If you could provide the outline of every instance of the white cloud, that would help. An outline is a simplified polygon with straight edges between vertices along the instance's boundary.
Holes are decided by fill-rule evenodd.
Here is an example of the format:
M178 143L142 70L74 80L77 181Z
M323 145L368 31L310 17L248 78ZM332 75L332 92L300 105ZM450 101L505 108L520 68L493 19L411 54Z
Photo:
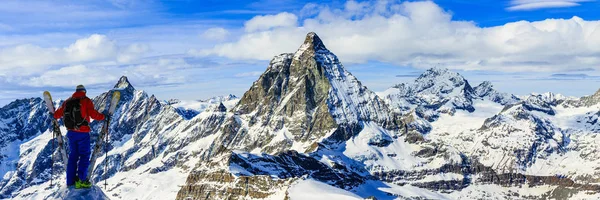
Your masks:
M363 63L371 60L392 63L402 66L425 68L436 66L468 70L519 71L556 71L587 68L600 69L600 26L600 21L587 21L577 17L569 19L550 19L534 22L520 21L494 27L479 28L474 22L452 20L451 14L432 2L405 2L401 3L371 2L367 5L348 3L342 9L333 9L326 7L319 7L318 14L303 20L300 25L263 28L250 28L255 32L247 32L236 41L219 44L212 48L190 51L200 56L216 55L236 59L252 59L269 60L275 55L286 52L295 52L307 32L314 31L323 39L327 47L339 56L342 62L351 63Z
M278 27L293 27L297 25L298 17L292 13L283 12L276 15L270 15L258 16L254 17L245 23L245 30L248 32L267 30Z
M127 46L123 47L117 55L117 61L121 63L127 63L139 58L139 57L150 50L149 46L144 44L132 44Z
M137 81L135 85L165 85L182 83L186 80L187 74L181 71L190 71L192 65L188 63L182 58L157 57L134 64L120 65L122 66L108 65L88 64L72 65L46 71L38 75L30 77L16 77L12 82L20 85L36 87L45 87L49 86L58 87L72 87L81 84L88 86L94 86L106 84L112 84L116 82L120 76L124 75L132 77Z
M512 0L510 3L511 6L507 8L507 10L512 11L524 11L541 9L546 8L552 8L569 7L580 6L579 2L587 2L591 0Z
M44 73L40 76L31 78L29 81L25 81L21 84L25 85L38 87L43 86L53 86L64 87L75 86L80 84L87 85L92 85L96 84L107 83L107 80L114 80L120 76L117 74L109 73L108 74L109 70L99 67L88 67L84 65L74 65L61 68L56 70L52 70Z
M238 73L233 76L237 77L257 77L259 76L264 72L260 71L254 71L250 72Z
M205 31L202 35L203 38L210 40L215 40L220 41L224 40L228 37L230 33L226 29L219 27L215 28L211 28Z
M63 48L51 47L47 48L29 44L17 45L17 46L0 49L0 75L28 75L42 72L55 65L75 65L90 62L128 62L147 51L148 46L140 44L135 44L123 46L117 45L116 42L103 35L95 34L85 38L79 39L72 44Z

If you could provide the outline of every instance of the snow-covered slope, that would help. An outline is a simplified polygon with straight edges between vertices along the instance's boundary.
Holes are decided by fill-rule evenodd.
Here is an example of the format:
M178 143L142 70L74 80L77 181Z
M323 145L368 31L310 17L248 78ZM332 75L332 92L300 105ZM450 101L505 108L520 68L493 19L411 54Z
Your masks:
M11 194L20 189L24 185L36 185L41 183L50 177L50 155L52 151L49 145L51 134L46 134L48 127L50 127L50 120L47 116L48 111L41 98L33 98L29 99L16 100L0 109L0 147L2 150L0 160L0 168L3 178L0 182L0 198L10 198Z
M48 199L63 200L109 200L110 198L103 193L102 189L101 189L97 186L93 186L92 188L88 189L81 189L69 188L65 187L60 189L55 195Z

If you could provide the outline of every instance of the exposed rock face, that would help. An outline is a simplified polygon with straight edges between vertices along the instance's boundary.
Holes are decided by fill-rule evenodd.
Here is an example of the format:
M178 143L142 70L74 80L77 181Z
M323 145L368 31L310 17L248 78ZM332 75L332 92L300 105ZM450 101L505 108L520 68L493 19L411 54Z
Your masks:
M296 179L280 179L276 180L268 176L253 176L235 177L230 172L223 170L225 171L212 172L208 173L204 171L197 171L188 175L187 182L198 183L193 185L184 185L176 196L177 199L229 199L235 200L252 198L257 199L263 199L271 196L279 190L287 188Z
M587 96L580 98L578 106L591 106L596 105L600 103L600 91L599 89L596 93L590 96Z

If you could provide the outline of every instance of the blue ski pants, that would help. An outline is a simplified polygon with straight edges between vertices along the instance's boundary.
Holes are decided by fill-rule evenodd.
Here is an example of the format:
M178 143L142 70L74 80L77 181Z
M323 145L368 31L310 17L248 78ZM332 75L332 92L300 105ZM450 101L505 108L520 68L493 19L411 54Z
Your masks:
M68 130L67 135L69 142L69 149L70 149L68 161L66 180L67 181L67 185L71 185L75 184L76 176L82 181L87 179L87 175L88 169L90 162L90 155L91 151L90 146L90 134L85 132L79 132Z

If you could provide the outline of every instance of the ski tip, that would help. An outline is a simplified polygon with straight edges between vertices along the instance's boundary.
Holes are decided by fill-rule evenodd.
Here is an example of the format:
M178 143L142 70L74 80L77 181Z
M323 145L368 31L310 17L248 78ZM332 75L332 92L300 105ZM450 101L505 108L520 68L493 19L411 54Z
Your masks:
M114 113L115 110L117 105L120 100L120 92L118 91L113 91L113 92L110 104L109 111L110 114Z
M112 99L115 100L120 99L120 91L114 91L113 94Z
M52 99L51 95L49 91L44 91L43 94L43 96L45 100L49 100L51 103Z
M50 112L50 113L54 113L55 111L54 105L52 99L52 98L49 91L44 91L43 95L45 103Z

